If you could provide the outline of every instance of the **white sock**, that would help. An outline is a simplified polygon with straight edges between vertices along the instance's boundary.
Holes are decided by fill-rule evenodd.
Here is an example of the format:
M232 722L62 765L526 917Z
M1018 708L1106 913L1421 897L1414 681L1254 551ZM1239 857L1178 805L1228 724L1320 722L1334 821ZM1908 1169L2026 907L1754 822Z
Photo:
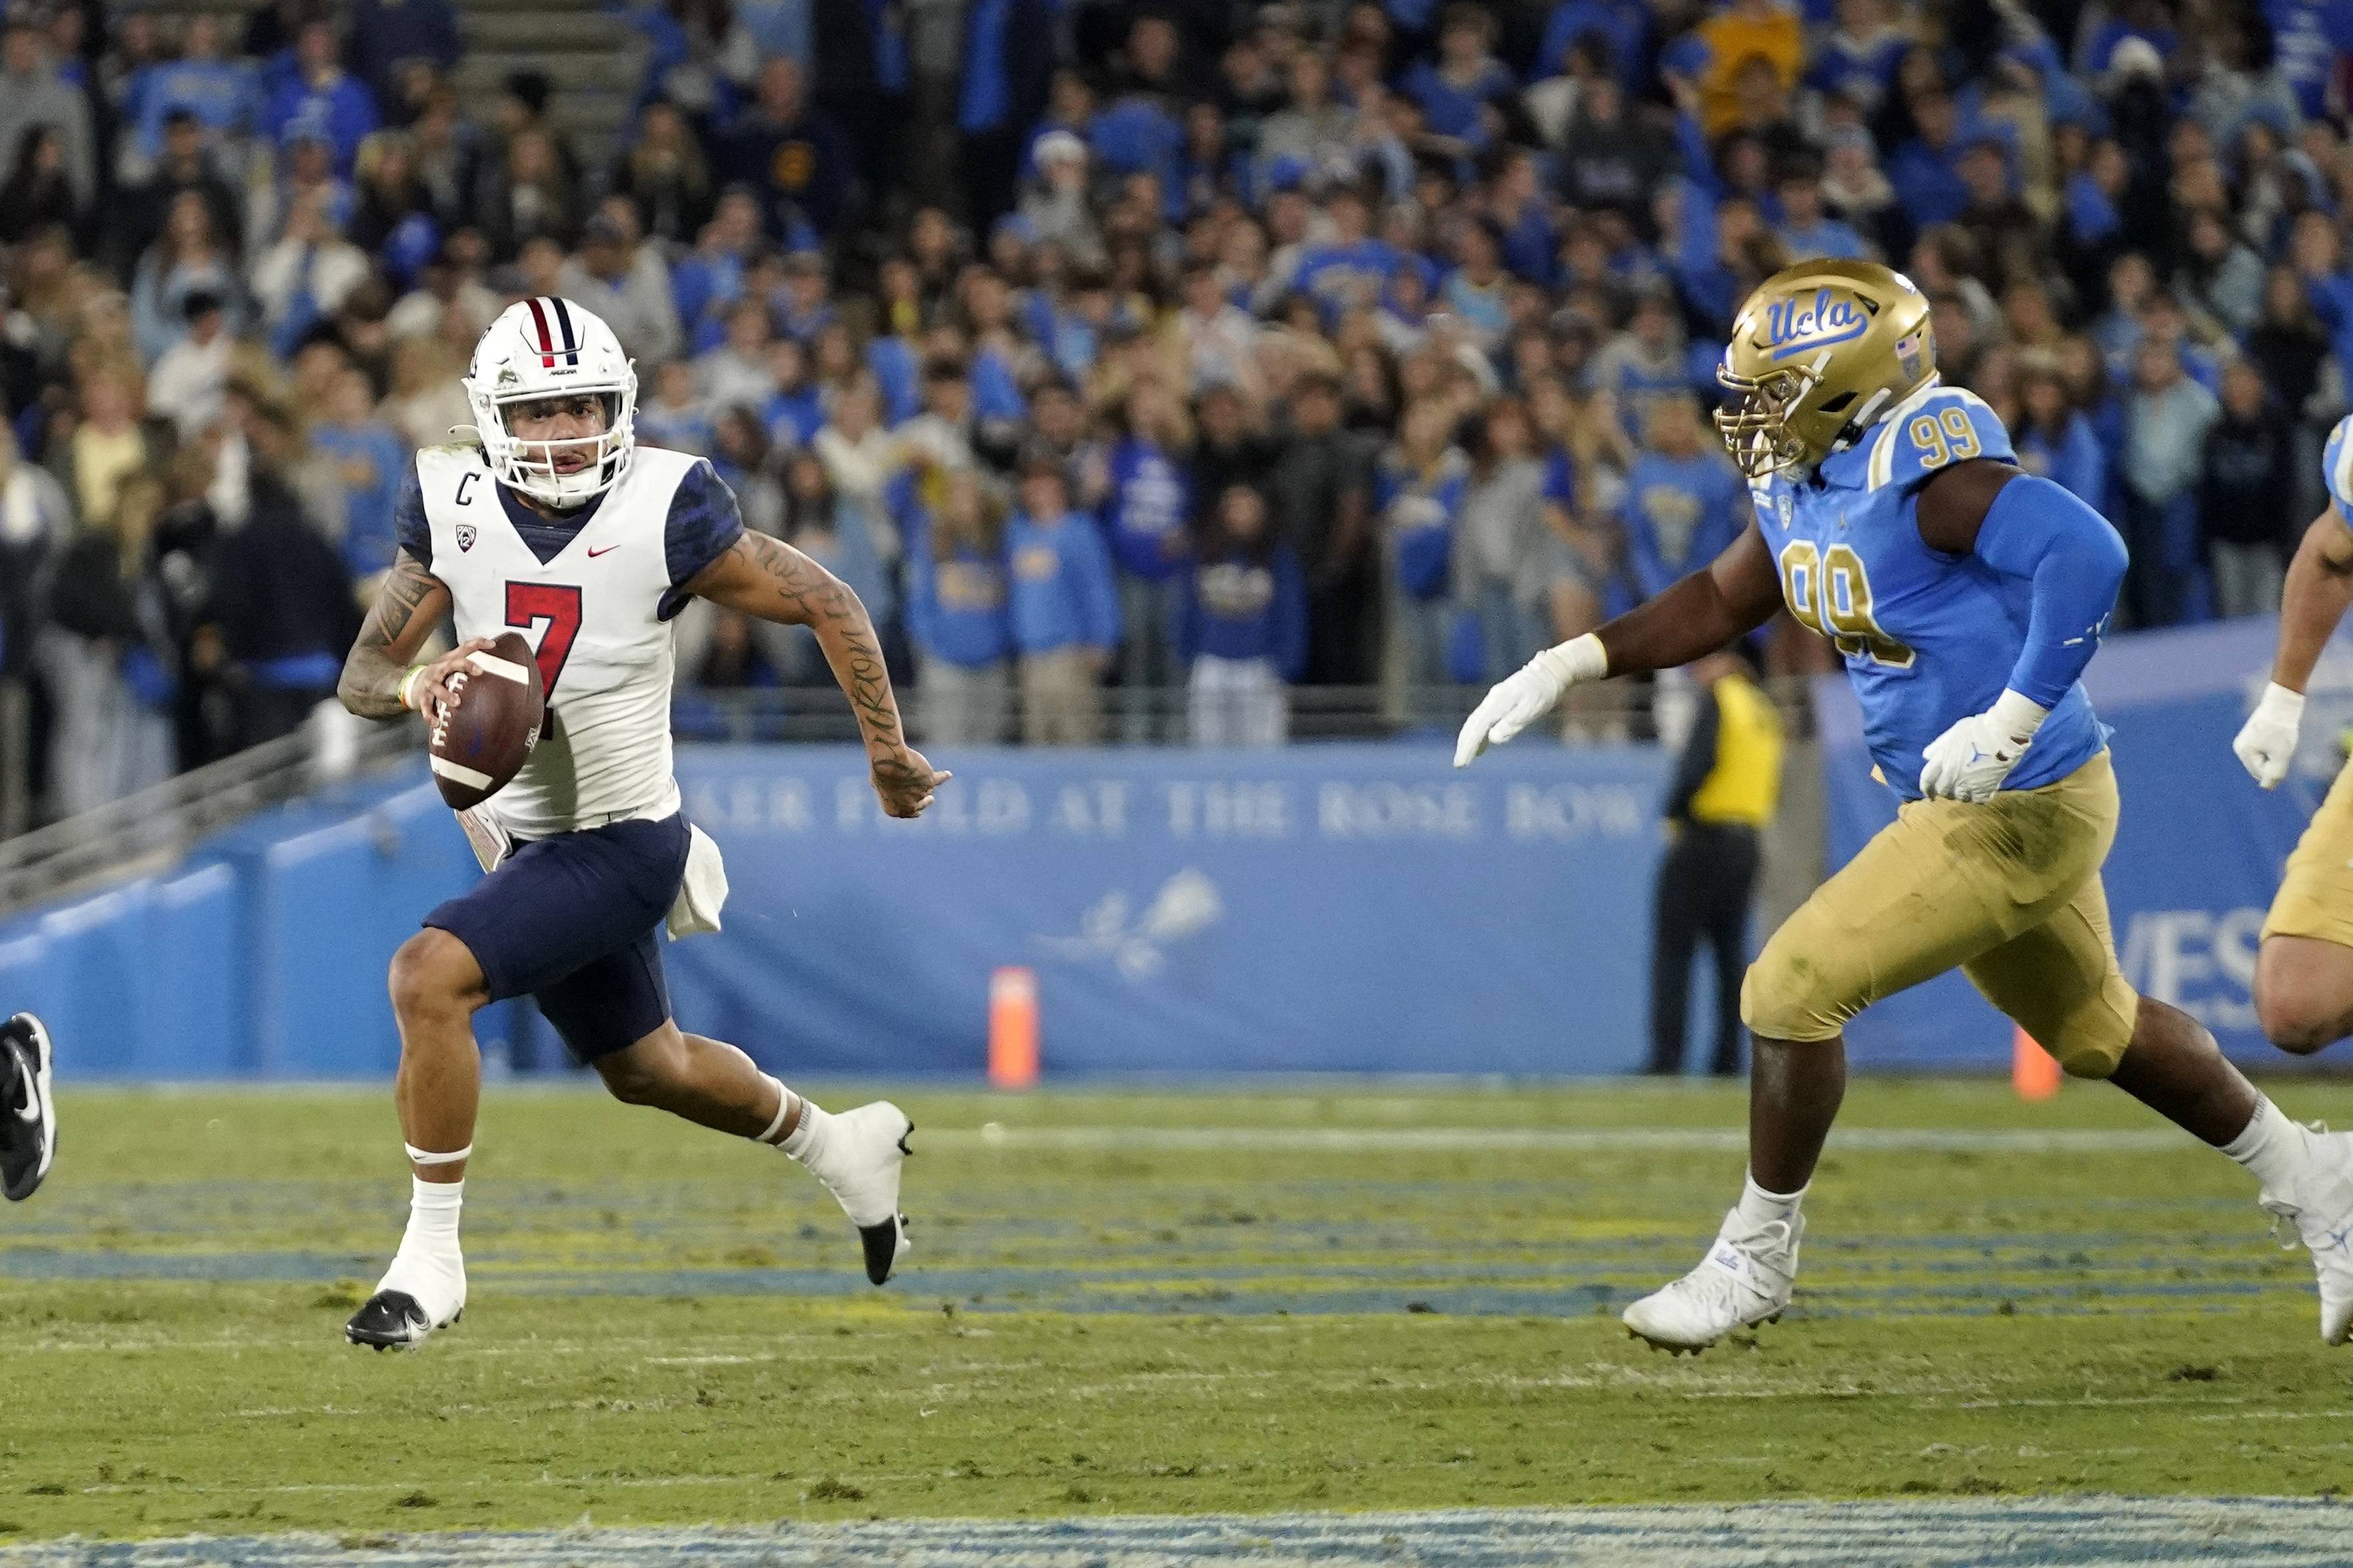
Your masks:
M1746 1227L1752 1230L1772 1223L1787 1221L1797 1212L1807 1189L1802 1187L1796 1193L1784 1194L1771 1193L1762 1188L1751 1175L1745 1177L1743 1192L1735 1210Z
M786 1155L807 1165L814 1155L819 1157L829 1142L831 1117L813 1100L801 1095L801 1113L793 1131L783 1139L777 1145Z
M459 1234L465 1181L432 1183L412 1176L412 1210L399 1250L440 1261L459 1258Z
M2286 1187L2297 1168L2308 1156L2306 1130L2286 1118L2267 1097L2259 1096L2257 1107L2246 1128L2234 1140L2221 1147L2222 1152L2252 1172L2268 1191Z

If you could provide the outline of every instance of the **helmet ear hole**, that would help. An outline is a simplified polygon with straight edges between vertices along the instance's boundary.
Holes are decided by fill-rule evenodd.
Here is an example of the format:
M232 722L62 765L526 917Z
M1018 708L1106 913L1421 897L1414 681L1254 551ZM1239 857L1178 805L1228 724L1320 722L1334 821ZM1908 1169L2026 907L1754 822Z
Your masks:
M1822 405L1821 412L1833 415L1841 412L1854 402L1856 394L1851 390L1841 393Z

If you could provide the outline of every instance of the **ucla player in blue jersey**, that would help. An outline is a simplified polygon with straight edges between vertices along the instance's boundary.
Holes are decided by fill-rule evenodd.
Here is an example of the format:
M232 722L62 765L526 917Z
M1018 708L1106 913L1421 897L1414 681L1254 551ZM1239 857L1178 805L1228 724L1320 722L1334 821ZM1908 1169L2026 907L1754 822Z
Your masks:
M1748 1181L1698 1268L1626 1310L1629 1330L1662 1348L1695 1352L1733 1330L1777 1318L1790 1299L1805 1224L1800 1205L1845 1087L1843 1024L1869 1004L1957 967L2078 1077L2105 1078L2254 1173L2264 1208L2295 1223L2318 1266L2324 1341L2341 1344L2353 1322L2353 1135L2312 1133L2290 1121L2222 1058L2208 1032L2179 1009L2133 992L2116 965L2099 874L2119 811L2105 736L2077 679L2094 653L2127 563L2108 523L2062 488L2017 468L2007 433L1982 400L1938 382L1926 301L1907 279L1874 263L1814 260L1768 279L1743 306L1718 375L1733 397L1717 424L1754 500L1754 524L1716 560L1597 632L1546 651L1491 691L1461 730L1457 765L1524 730L1575 683L1682 665L1760 626L1782 604L1843 653L1880 777L1903 799L1896 817L1773 935L1743 984L1742 1015L1754 1037Z
M2341 769L2291 857L2263 930L2253 994L2260 1022L2271 1041L2294 1054L2312 1054L2353 1032L2353 767ZM2274 669L2266 689L2234 742L2234 752L2262 788L2276 788L2296 760L2306 685L2353 596L2353 416L2333 431L2322 458L2329 502L2307 531L2286 574ZM2336 767L2333 744L2319 761L2324 767Z

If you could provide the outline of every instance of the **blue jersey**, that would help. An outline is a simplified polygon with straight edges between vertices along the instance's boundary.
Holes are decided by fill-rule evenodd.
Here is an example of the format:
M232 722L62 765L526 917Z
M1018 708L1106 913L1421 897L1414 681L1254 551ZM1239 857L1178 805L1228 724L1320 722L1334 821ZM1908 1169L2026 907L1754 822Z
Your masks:
M1932 550L1919 537L1915 516L1918 492L1940 468L1974 458L2015 461L2009 436L1989 405L1968 391L1934 384L1892 410L1860 445L1825 458L1814 481L1796 482L1781 474L1750 485L1758 523L1777 561L1785 598L1794 616L1839 647L1863 712L1866 742L1884 781L1905 799L1918 799L1923 749L1957 721L1989 710L2007 686L2030 627L2032 581L1999 573L1976 555L1954 556ZM2031 789L2063 779L2104 748L2106 735L2079 682L2057 702L2003 789Z
M2353 416L2348 416L2336 426L2327 440L2323 458L2324 480L2329 499L2348 521L2353 521Z

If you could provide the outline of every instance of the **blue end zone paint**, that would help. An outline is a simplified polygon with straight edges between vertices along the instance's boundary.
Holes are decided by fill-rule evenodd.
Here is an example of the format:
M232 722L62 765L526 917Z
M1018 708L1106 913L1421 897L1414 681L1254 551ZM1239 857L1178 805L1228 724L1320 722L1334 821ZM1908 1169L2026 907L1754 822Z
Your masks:
M1261 1568L1413 1563L1424 1568L1528 1568L1568 1563L1646 1568L2026 1568L2031 1564L2162 1564L2225 1561L2273 1568L2342 1568L2353 1508L2302 1500L2157 1500L2089 1498L1910 1503L1812 1503L1310 1515L1082 1518L1046 1521L934 1520L742 1529L574 1529L557 1532L344 1537L316 1533L106 1544L78 1542L0 1549L0 1568L317 1568L364 1563L378 1568L632 1568L687 1561L704 1568L831 1568L845 1563L913 1563L927 1568L1171 1568L1179 1563L1248 1563Z

